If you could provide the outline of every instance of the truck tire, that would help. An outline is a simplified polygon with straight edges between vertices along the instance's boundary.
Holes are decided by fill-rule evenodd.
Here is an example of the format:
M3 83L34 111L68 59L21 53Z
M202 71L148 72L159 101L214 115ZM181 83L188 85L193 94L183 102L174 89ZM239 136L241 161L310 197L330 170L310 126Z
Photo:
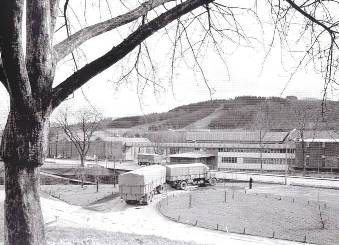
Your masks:
M216 178L211 178L209 181L209 183L211 186L215 186L217 181L216 182Z
M181 181L179 185L180 187L180 189L185 190L187 189L187 182L185 181Z
M143 203L144 205L148 205L151 201L151 195L150 194L146 194L146 196L144 200L143 199Z
M157 194L161 194L163 191L164 187L161 185L162 186L158 186L156 189Z

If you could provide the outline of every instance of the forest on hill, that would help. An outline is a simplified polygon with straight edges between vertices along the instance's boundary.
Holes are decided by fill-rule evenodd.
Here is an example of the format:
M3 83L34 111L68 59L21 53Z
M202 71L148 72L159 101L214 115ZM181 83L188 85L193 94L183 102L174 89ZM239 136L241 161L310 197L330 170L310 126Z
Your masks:
M299 99L293 95L286 98L271 97L241 96L233 99L221 100L212 100L189 104L177 107L165 113L154 113L141 116L124 117L113 120L103 120L101 128L134 128L143 127L149 130L154 131L173 129L188 129L191 125L195 125L195 129L249 129L288 130L296 128L315 129L319 130L330 129L338 129L339 113L339 102L335 101L328 101L324 104L321 100L309 99ZM202 120L205 118L209 118L209 120ZM201 123L197 124L200 120Z

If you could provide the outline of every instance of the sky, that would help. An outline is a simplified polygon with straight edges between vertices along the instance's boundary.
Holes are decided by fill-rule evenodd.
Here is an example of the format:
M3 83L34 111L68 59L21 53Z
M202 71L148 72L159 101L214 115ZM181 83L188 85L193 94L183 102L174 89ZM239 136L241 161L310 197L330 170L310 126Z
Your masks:
M296 44L292 53L276 39L270 50L270 43L273 35L271 22L264 18L261 26L244 13L239 18L248 36L254 37L251 43L244 42L241 46L223 39L220 47L223 51L222 55L218 55L212 45L203 49L197 55L208 85L212 89L211 94L198 68L191 53L186 51L185 60L181 59L179 54L176 58L173 80L170 80L170 58L173 53L173 49L165 32L160 32L147 40L148 50L156 67L157 77L156 81L162 86L157 86L155 92L153 86L145 86L142 94L135 75L130 76L127 81L123 81L118 87L116 83L121 76L121 70L128 71L128 68L133 66L137 49L131 55L91 80L67 100L62 106L67 106L74 110L83 107L93 106L105 116L114 118L118 117L168 111L175 107L185 104L212 99L225 99L243 95L268 96L282 96L295 95L301 98L306 97L321 98L324 84L321 74L317 73L311 65L301 67L294 73L305 48L302 43ZM82 47L82 51L87 55L79 60L79 64L82 65L104 53L126 36L130 27L124 27L116 31L110 32L85 43ZM59 63L56 73L55 86L74 72L74 66L67 56L66 59ZM8 107L8 95L0 84L0 125L4 124ZM196 26L190 34L193 40L199 40L199 30ZM87 24L97 21L98 16L91 14L87 16ZM64 33L56 33L56 43L66 37ZM329 92L329 97L337 101L337 94ZM173 33L174 25L168 26L168 32ZM144 70L149 70L149 66L145 65ZM106 13L102 13L101 18L105 18ZM290 74L294 74L292 80ZM143 49L144 55L147 50Z

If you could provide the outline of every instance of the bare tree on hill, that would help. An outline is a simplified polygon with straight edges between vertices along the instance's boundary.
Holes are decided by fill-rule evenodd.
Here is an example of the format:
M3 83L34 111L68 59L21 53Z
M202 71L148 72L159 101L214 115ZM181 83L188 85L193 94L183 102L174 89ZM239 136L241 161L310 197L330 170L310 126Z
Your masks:
M172 44L171 73L170 80L172 80L177 59L189 55L194 64L192 68L199 73L211 93L210 87L199 58L202 50L209 42L222 59L225 55L218 45L221 40L227 40L235 45L241 44L243 40L247 45L250 39L236 17L252 14L256 15L255 9L244 8L238 1L230 6L228 1L218 0L185 0L181 1L165 0L150 0L142 3L120 15L99 21L92 25L86 25L74 30L69 15L71 11L86 18L87 9L82 12L76 8L71 8L72 1L44 0L1 0L0 5L0 80L10 98L10 109L1 144L1 155L5 164L5 244L46 244L43 220L38 189L40 176L39 169L45 159L50 115L62 102L90 80L118 62L130 53L136 54L132 68L125 73L118 83L124 82L132 72L136 73L138 88L142 90L145 84L157 87L156 70L149 53L150 48L145 41L162 28ZM338 22L335 15L336 8L330 5L339 5L336 1L273 1L269 1L274 23L282 39L286 40L291 18L298 14L300 23L304 26L302 35L309 35L310 44L302 63L307 63L313 57L316 62L323 61L318 67L323 72L325 81L324 96L330 85L335 83L335 73L338 60L337 53L337 44ZM79 64L76 55L84 43L89 40L124 26L126 35L117 44L112 42L110 50L85 64ZM63 81L55 81L56 66L69 57L75 64L75 72ZM55 40L55 33L64 33L60 42ZM167 26L174 30L172 37ZM108 12L112 10L106 0ZM317 9L322 9L323 14L319 15Z

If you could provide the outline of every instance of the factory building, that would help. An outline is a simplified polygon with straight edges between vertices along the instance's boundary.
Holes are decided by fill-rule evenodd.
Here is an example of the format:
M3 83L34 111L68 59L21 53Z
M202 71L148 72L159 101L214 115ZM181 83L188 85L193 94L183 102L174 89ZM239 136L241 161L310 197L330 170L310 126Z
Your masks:
M339 171L339 134L333 131L307 131L303 133L303 138L300 137L300 135L294 138L295 140L296 153L295 166L296 169L302 169L316 171Z
M137 143L131 143L134 147L157 148L168 158L168 162L197 162L196 156L203 154L211 158L209 164L213 169L226 170L249 170L282 171L286 171L294 165L295 154L295 147L294 142L288 141L289 132L274 132L252 131L189 131L185 133L185 142ZM199 162L207 162L206 159L201 158Z

